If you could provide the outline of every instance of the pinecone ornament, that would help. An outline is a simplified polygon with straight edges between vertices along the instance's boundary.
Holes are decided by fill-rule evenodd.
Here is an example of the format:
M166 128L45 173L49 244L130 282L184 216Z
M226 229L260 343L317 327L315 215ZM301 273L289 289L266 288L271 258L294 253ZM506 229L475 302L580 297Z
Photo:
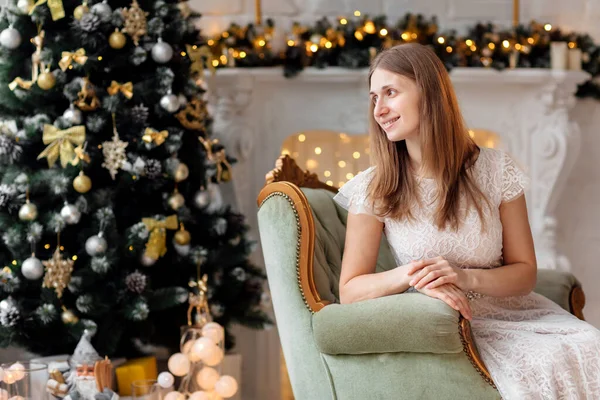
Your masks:
M125 282L126 280L126 285L129 291L140 294L145 290L147 283L147 277L143 274L138 271L135 271L127 276Z
M10 298L1 302L0 303L0 325L7 327L12 327L16 325L20 319L20 313L14 301Z
M82 30L88 32L93 32L97 30L100 26L102 22L99 16L93 13L87 13L85 14L84 14L79 23Z
M149 117L149 110L145 105L141 104L133 107L132 106L131 113L131 118L133 123L137 125L144 126L145 126Z
M12 164L17 161L22 151L21 147L17 145L15 141L11 138L0 134L0 162L7 164Z
M161 175L162 171L162 166L159 160L153 159L148 159L145 164L144 171L145 174L148 178L153 179L157 178Z

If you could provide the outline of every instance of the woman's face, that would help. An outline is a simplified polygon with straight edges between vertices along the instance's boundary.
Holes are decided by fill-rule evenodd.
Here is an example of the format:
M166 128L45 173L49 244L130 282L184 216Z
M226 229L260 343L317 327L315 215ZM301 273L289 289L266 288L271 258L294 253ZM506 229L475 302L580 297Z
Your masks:
M420 109L420 95L419 90L415 82L404 76L383 69L377 68L373 73L371 77L370 97L374 105L374 109L373 113L375 120L386 134L388 139L394 142L410 138L417 137L419 133Z

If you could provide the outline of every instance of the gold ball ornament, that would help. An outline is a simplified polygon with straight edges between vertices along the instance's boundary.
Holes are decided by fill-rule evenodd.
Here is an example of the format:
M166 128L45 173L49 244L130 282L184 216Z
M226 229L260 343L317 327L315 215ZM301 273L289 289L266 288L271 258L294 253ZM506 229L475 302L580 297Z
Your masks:
M72 324L76 324L79 320L79 318L71 311L67 309L64 309L61 315L62 322L67 325Z
M180 208L185 204L185 200L183 196L177 190L169 197L168 202L169 206L174 210L178 210Z
M231 179L231 173L229 169L227 168L223 170L220 177L221 181L226 182L230 181Z
M87 176L85 175L83 171L81 171L78 176L74 179L73 184L74 189L78 192L84 194L82 193L87 193L91 188L92 187L92 183L91 179Z
M49 90L53 88L56 82L56 78L52 72L44 72L40 74L38 78L37 83L40 88L44 90Z
M116 31L112 33L109 37L109 44L111 48L116 49L120 49L124 47L126 43L126 36L121 32L117 30Z
M174 175L176 183L177 182L181 182L187 179L189 175L189 169L187 165L181 162L180 162L177 167Z
M89 12L89 7L88 9L87 5L80 5L76 7L73 14L75 19L80 20L83 16L85 14L88 12Z
M191 236L189 232L182 227L182 228L175 233L175 237L174 238L176 243L183 246L189 244L191 240Z

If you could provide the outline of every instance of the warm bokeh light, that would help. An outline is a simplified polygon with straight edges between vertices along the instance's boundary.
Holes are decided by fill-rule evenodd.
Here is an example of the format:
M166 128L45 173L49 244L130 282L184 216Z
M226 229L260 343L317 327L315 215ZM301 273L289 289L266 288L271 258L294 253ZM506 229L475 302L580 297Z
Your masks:
M281 148L281 154L290 154L301 168L308 170L312 173L316 173L318 177L328 185L338 187L369 167L370 163L369 156L370 152L368 135L356 135L343 132L325 131L307 131L287 137ZM493 148L500 148L500 140L498 135L491 131L473 128L468 131L469 135L479 146Z

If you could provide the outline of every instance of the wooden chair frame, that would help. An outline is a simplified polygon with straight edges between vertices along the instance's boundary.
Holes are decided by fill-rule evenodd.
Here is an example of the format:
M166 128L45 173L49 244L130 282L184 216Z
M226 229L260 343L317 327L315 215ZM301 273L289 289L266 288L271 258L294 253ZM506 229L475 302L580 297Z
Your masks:
M337 194L338 189L319 181L317 175L308 171L303 171L289 155L283 155L275 162L275 168L266 174L266 184L259 194L257 201L259 208L266 199L275 195L283 196L290 202L296 215L299 236L297 264L297 273L299 287L306 305L311 313L317 312L330 303L320 298L314 279L313 265L314 261L315 228L312 213L307 198L299 187L325 189ZM474 367L489 384L495 387L491 377L477 350L469 321L460 315L458 328L464 351ZM571 313L583 321L583 308L585 304L585 296L581 286L576 286L570 291L569 302Z

